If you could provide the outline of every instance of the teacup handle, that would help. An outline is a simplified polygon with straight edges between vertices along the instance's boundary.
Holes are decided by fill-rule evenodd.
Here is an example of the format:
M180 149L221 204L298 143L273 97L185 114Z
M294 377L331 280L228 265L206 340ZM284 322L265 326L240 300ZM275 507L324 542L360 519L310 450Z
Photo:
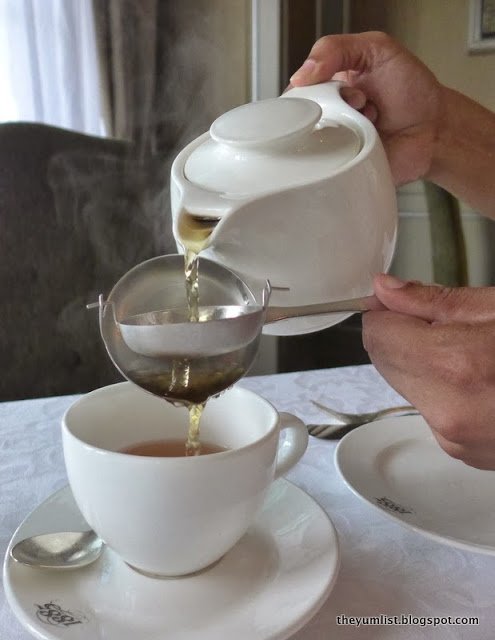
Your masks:
M275 479L284 474L296 464L305 452L308 444L308 434L306 426L302 420L295 416L289 413L283 412L279 414L281 426L279 431L287 430L287 435L283 442L279 445L275 473Z

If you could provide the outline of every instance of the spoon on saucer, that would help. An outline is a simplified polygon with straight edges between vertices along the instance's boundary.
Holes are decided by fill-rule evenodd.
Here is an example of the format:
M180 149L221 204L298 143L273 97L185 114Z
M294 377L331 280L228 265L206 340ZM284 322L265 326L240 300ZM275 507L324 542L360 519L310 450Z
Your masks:
M16 543L11 549L10 554L15 561L30 566L54 569L73 569L85 566L95 561L101 554L104 544L93 530L79 532L55 532L29 537Z

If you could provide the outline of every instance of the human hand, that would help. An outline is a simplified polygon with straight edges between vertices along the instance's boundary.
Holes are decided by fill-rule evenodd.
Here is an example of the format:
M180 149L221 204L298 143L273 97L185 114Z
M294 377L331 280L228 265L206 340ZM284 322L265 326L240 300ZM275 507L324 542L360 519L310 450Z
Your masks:
M380 135L388 157L395 183L399 185L426 176L429 171L440 124L443 87L428 68L417 58L388 35L378 32L325 36L316 42L304 64L291 78L291 86L300 86L322 82L332 79L344 80L349 86L341 89L342 97L353 107L359 110L374 123Z
M475 288L447 288L436 286L425 286L412 282L404 283L390 276L380 275L375 278L375 293L388 310L367 312L363 317L363 343L377 369L393 387L421 412L440 445L448 454L478 468L495 470L495 287Z

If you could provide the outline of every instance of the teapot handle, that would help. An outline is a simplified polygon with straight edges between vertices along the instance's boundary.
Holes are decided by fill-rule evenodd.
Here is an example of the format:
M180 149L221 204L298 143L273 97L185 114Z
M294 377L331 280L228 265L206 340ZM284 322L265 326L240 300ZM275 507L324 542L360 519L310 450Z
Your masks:
M340 81L330 81L322 83L293 88L284 93L282 97L293 97L310 99L318 103L322 110L322 119L332 119L338 116L343 116L351 119L367 129L370 127L370 122L358 111L352 108L340 95L340 88L346 84Z

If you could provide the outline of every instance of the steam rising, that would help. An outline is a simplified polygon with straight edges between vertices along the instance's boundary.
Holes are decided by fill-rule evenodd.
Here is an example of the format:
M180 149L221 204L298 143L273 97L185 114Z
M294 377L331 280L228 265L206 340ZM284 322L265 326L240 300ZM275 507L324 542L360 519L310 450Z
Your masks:
M171 163L181 148L209 127L212 120L227 108L212 89L223 65L230 64L214 42L213 16L210 2L194 0L166 3L149 0L134 2L109 3L114 12L110 17L110 27L121 31L107 68L112 68L115 73L107 92L108 104L113 104L113 139L97 140L89 138L81 146L55 154L50 164L48 178L55 200L57 223L66 233L68 243L73 246L72 257L80 263L81 272L74 280L74 289L66 292L66 302L57 315L57 329L72 348L82 354L94 351L95 342L100 342L96 315L85 310L85 303L96 301L99 293L107 294L121 276L138 263L157 255L176 252L171 223L169 181ZM98 0L95 5L97 19L100 11L108 10L108 2ZM125 57L119 60L115 60L116 53Z
M114 49L111 62L116 71L109 90L113 97L115 117L113 123L115 137L127 141L107 140L100 151L95 144L92 148L61 152L54 157L49 170L49 182L54 192L59 224L65 225L77 236L85 236L98 260L98 277L121 275L133 265L154 255L175 250L171 229L169 181L171 163L181 148L208 128L212 120L226 108L217 92L212 90L216 79L228 61L213 40L215 15L208 1L187 0L180 3L134 2L121 0L110 4L112 43L117 43L115 50L126 58L116 62ZM109 6L106 0L95 3L96 17Z

